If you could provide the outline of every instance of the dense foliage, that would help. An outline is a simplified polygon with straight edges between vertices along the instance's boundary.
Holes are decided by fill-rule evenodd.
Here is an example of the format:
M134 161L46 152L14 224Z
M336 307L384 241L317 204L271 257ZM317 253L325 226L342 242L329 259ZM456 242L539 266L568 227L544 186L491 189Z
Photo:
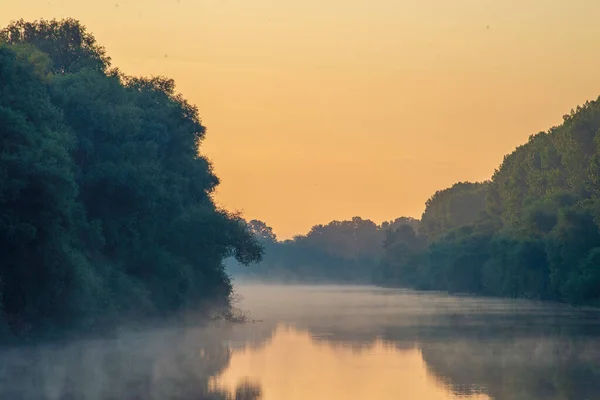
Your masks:
M557 300L577 304L600 304L600 101L592 101L585 104L563 117L564 121L562 125L530 137L529 141L507 156L492 178L491 182L474 187L455 186L450 190L460 190L461 210L456 207L455 196L440 197L437 193L428 203L421 223L423 239L428 243L416 257L396 256L386 249L386 255L396 274L392 283L422 288L485 294L499 296ZM410 245L412 238L408 236L394 240L394 246ZM465 218L464 211L470 208L472 212ZM487 193L482 203L482 191ZM452 219L460 223L449 224Z
M18 335L48 331L52 328L95 327L117 318L164 315L207 303L226 308L232 288L224 269L222 259L232 256L244 264L259 260L262 249L239 217L217 208L210 197L218 182L207 159L199 155L199 146L205 134L197 109L175 92L173 81L164 77L142 78L129 77L112 68L104 51L77 21L69 19L63 21L15 22L0 32L0 249L0 330Z
M476 183L462 182L456 184L450 188L438 191L426 202L426 209L422 216L420 226L420 234L431 240L435 239L454 228L474 223L482 212L485 210L485 202L487 191L488 183Z
M290 240L278 241L272 229L262 221L254 220L248 222L249 228L263 245L265 252L263 259L258 265L250 269L241 268L235 263L230 263L230 270L234 275L265 280L296 282L325 282L370 283L381 274L380 262L383 255L382 243L388 234L403 226L418 227L418 221L412 218L401 218L378 225L370 220L355 217L351 220L330 222L326 225L315 225L306 235L299 235Z

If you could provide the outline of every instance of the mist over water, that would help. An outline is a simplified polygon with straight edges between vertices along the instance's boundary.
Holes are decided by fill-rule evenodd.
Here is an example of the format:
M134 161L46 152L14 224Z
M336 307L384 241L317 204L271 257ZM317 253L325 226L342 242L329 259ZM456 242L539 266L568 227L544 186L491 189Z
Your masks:
M220 343L220 328L181 328L163 329L155 328L144 331L124 332L111 338L77 341L65 344L44 345L3 350L0 354L0 399L47 399L51 400L76 399L198 399L219 398L216 393L209 396L206 378L217 373L228 364L230 354L229 349Z
M362 286L300 285L292 286L252 284L237 285L241 306L252 320L246 324L221 324L209 327L176 327L126 331L115 337L0 350L0 399L257 399L271 400L320 399L420 399L425 400L457 398L482 399L597 399L600 388L600 311L546 303L464 297Z
M590 309L578 309L553 303L451 296L441 293L424 293L407 290L385 289L363 286L294 286L247 284L238 287L244 306L259 323L238 328L246 334L245 345L240 332L228 368L213 381L229 387L245 377L262 384L264 399L442 399L455 398L490 399L595 399L599 394L600 334L599 311ZM260 331L270 335L261 339Z

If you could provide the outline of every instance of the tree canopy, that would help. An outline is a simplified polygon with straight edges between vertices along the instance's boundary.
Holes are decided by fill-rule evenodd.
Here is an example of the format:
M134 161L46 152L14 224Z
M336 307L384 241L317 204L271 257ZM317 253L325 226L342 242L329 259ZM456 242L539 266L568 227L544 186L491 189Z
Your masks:
M350 220L338 221L313 226L306 235L298 235L290 240L278 241L272 229L265 222L253 220L248 223L253 233L265 246L265 254L263 260L251 269L242 269L230 262L230 270L236 275L264 280L287 281L320 282L371 283L380 275L380 262L383 256L382 244L389 232L406 227L418 230L419 220L404 217L391 221L386 221L378 225L371 220L355 217Z
M425 288L486 294L500 296L558 300L578 304L600 304L600 265L597 258L600 247L600 201L598 161L600 157L600 100L588 102L565 115L561 125L531 136L528 142L508 154L489 182L481 184L458 184L449 189L437 193L429 200L421 222L421 233L429 242L419 259L406 261L406 256L390 256L397 261L396 284Z
M110 59L83 26L73 19L56 21L15 22L0 32L0 242L0 327L10 336L23 336L63 328L90 328L125 318L139 318L165 315L204 304L227 309L232 287L221 261L234 256L242 265L258 261L263 253L260 244L249 231L241 217L216 207L210 195L219 183L208 160L198 152L205 133L197 109L176 92L173 80L162 77L130 77L110 68Z

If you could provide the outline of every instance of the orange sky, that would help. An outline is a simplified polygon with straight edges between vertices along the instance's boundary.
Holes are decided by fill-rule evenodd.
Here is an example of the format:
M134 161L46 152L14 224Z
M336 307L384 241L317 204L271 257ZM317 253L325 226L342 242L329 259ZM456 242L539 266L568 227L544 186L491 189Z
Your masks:
M163 74L176 79L180 91L198 107L209 134L202 151L214 162L216 173L223 180L215 197L220 205L266 221L283 238L307 231L312 225L359 215L378 222L404 215L420 216L426 199L437 190L459 181L488 179L506 154L532 134L561 122L561 116L573 107L600 94L599 0L115 0L111 1L51 0L1 1L0 26L18 18L33 19L71 16L83 22L113 58L113 63L127 73L137 75Z

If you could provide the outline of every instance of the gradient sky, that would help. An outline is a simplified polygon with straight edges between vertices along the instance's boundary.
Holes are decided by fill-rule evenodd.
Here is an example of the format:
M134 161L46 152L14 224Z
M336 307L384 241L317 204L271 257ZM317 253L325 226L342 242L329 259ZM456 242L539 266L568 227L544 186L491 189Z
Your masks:
M86 25L113 58L113 65L132 75L165 75L176 79L179 91L198 107L209 134L201 150L214 162L216 174L223 180L216 195L217 203L229 209L242 211L246 217L264 219L283 238L307 231L312 225L358 215L378 222L402 216L420 216L428 196L458 181L488 179L505 155L531 135L561 122L561 116L575 106L600 95L600 23L600 0L121 0L24 0L2 2L0 26L17 19L74 17Z

